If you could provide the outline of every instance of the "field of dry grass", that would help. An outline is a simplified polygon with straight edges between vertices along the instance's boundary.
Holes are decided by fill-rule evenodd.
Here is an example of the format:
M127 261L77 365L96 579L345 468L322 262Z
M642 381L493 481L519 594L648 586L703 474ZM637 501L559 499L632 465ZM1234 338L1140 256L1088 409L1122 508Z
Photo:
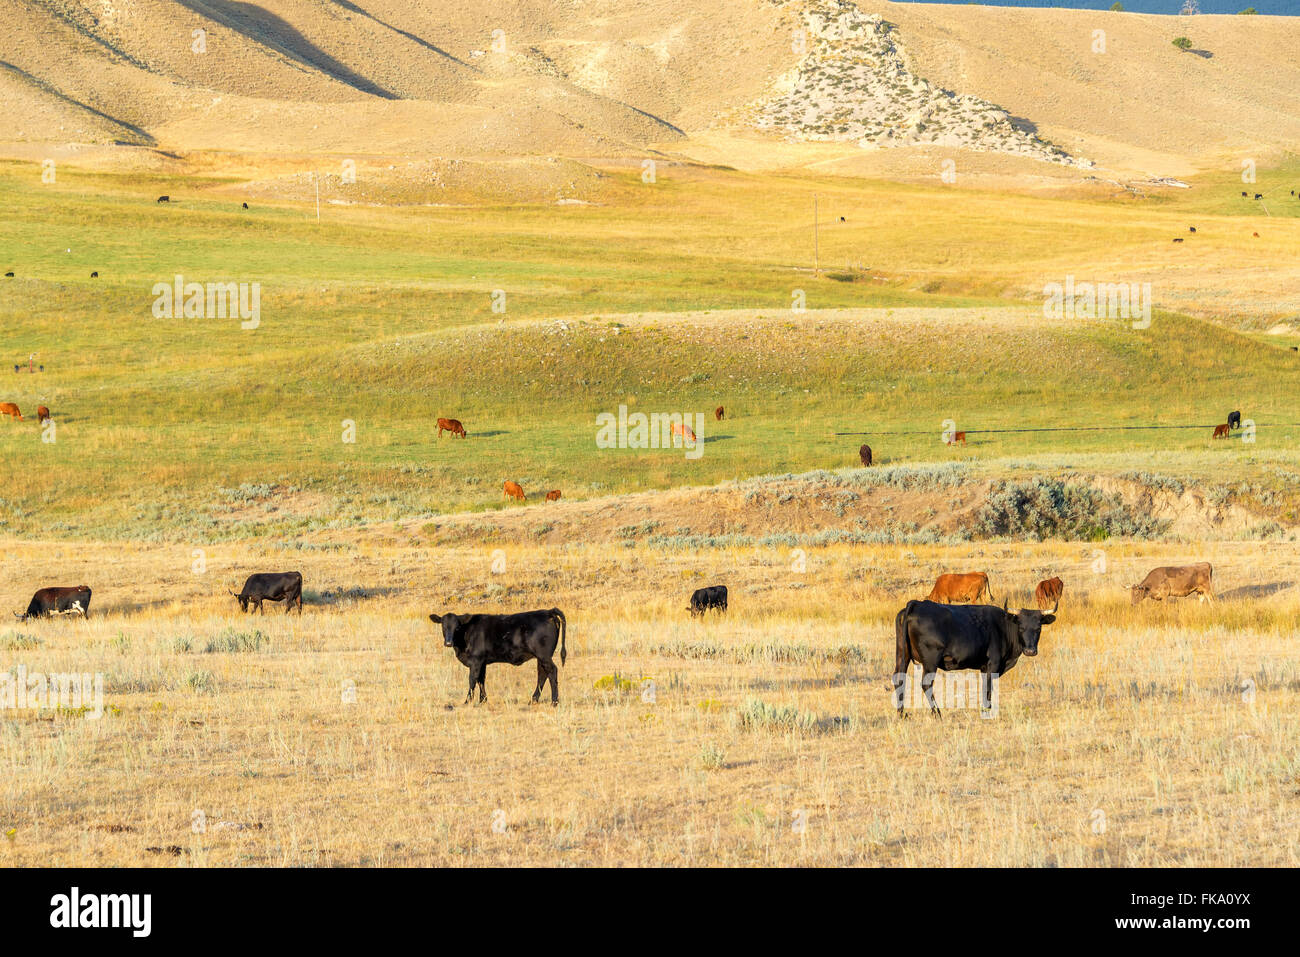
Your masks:
M239 545L208 550L201 575L188 548L10 543L2 550L10 581L59 567L68 583L92 579L111 562L115 584L96 590L90 619L24 623L0 633L8 668L105 674L103 718L46 710L14 714L0 740L0 864L13 865L893 864L920 865L1296 865L1300 860L1300 670L1291 651L1300 599L1300 562L1292 544L1024 544L869 548L676 550L598 545L439 548L335 544L301 551ZM1059 621L1046 629L1040 656L1022 660L1001 684L997 717L960 709L900 721L891 713L892 617L938 570L987 568L997 596L1023 603L1037 578L1058 573L1067 583ZM429 612L551 607L564 608L570 622L559 709L530 705L534 668L489 667L487 705L463 706L467 675L426 620ZM301 568L308 586L305 615L242 618L223 590L252 566ZM1213 561L1219 602L1130 605L1124 587L1153 565L1195 558ZM729 616L691 622L683 609L690 590L712 581L730 584Z

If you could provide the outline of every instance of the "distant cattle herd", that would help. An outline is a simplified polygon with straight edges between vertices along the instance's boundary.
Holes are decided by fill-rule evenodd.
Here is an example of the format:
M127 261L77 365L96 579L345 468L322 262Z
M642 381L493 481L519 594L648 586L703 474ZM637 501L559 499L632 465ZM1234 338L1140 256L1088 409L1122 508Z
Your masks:
M937 671L979 670L987 693L993 679L1009 671L1021 656L1037 656L1042 627L1055 621L1065 588L1059 576L1040 581L1034 592L1037 609L1008 610L1006 598L998 607L985 572L941 573L924 599L908 601L896 616L895 705L900 716L905 712L898 690L913 662L922 665L922 690L934 716L940 714L931 690ZM567 661L566 617L559 608L511 614L430 614L428 619L441 627L445 646L453 649L458 660L469 669L469 692L464 703L470 703L477 688L480 703L486 700L485 676L487 664L506 663L517 666L536 659L539 679L531 700L538 702L545 684L550 684L552 705L558 703L558 670L552 658L558 646L561 666ZM1131 604L1197 595L1201 601L1214 600L1211 564L1203 562L1184 566L1164 566L1153 569L1140 583L1130 586ZM265 614L264 601L284 602L286 614L295 609L302 615L303 577L299 570L250 574L240 592L230 591L243 612ZM14 614L20 621L61 616L89 616L91 588L82 585L74 587L43 587L35 592L25 612ZM709 610L726 614L729 603L728 586L719 584L699 588L691 594L687 610L692 618L703 618Z

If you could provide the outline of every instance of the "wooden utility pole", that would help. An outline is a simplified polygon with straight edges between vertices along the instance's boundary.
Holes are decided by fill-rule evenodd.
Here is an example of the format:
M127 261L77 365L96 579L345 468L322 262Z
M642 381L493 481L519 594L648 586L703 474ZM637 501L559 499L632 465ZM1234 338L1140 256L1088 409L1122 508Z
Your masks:
M817 194L814 194L814 274L819 276L819 259L818 206L818 199Z

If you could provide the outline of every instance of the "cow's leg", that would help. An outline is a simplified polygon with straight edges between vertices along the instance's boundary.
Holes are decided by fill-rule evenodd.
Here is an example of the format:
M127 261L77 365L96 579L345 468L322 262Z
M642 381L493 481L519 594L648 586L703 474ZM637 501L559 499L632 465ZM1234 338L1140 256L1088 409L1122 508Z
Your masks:
M937 706L933 693L933 684L937 676L937 671L932 671L926 670L923 664L922 684L922 688L925 698L931 709L931 714L937 718L941 717L941 713Z
M541 658L536 660L538 677L536 688L532 696L532 703L538 703L544 685L549 676L549 671Z
M553 706L558 705L558 669L553 660L548 660L547 665L549 673L549 679L551 687L552 701Z
M473 689L473 684L477 683L479 690L479 703L483 703L487 700L485 684L486 661L478 663L476 671L472 673L471 696Z

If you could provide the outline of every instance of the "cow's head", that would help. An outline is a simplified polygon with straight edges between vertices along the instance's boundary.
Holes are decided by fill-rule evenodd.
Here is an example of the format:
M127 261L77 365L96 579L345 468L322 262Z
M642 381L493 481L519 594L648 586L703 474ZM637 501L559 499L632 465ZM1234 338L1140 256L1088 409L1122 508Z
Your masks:
M1016 613L1005 612L1010 623L1017 628L1020 644L1023 654L1030 657L1037 655L1042 626L1053 623L1056 619L1055 614L1029 609L1022 609Z
M1131 605L1135 605L1141 602L1147 595L1148 590L1145 585L1139 584L1130 586L1131 596Z
M442 616L435 614L429 616L430 620L436 624L441 624L444 638L444 646L449 647L454 647L454 640L457 628L461 622L459 616L453 613L450 613Z
M243 612L247 612L247 608L249 599L242 593L236 593L230 590L230 594L237 599Z

